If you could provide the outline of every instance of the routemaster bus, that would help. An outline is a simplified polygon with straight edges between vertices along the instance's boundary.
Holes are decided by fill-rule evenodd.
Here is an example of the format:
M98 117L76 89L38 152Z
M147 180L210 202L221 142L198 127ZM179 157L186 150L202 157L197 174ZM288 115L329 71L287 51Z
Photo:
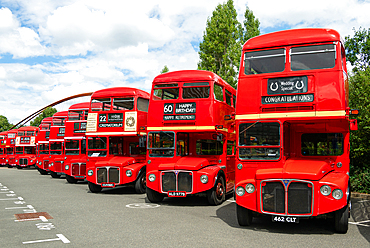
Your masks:
M64 149L65 123L68 117L68 111L62 111L55 113L52 117L52 124L50 128L49 141L49 164L48 166L51 177L55 178L59 178L63 174L62 169L64 165L64 160L65 156L64 153Z
M36 138L37 152L37 169L41 175L47 175L49 171L49 157L50 153L49 148L49 142L50 128L52 124L52 117L45 117L41 122L39 126L39 132Z
M348 106L348 83L344 45L337 31L330 29L296 29L271 33L249 39L243 46L238 85L236 113L237 153L236 164L236 208L238 223L243 226L251 224L253 215L257 213L271 215L274 222L297 222L301 219L323 215L334 217L335 231L342 233L347 232L350 201L349 154L349 142L350 130L357 130L357 121L349 119L349 115L354 112Z
M221 204L225 199L226 194L233 191L235 176L234 151L235 137L234 121L230 118L235 112L236 90L217 75L211 72L196 70L187 70L165 73L156 77L153 82L149 107L147 149L147 198L152 202L160 202L166 197L184 197L195 194L207 196L208 202L213 205Z
M8 168L14 167L16 166L15 157L15 142L18 130L16 129L12 129L7 131L6 148L6 161Z
M7 132L5 131L1 132L0 133L0 166L5 166L7 164L6 161L6 144Z
M71 183L75 183L80 180L84 180L86 176L86 140L85 136L87 119L90 102L86 102L82 103L73 104L68 110L68 120L66 121L65 128L66 126L64 139L65 147L65 158L64 165L62 168L64 174L65 174L67 182Z
M86 165L88 186L92 193L98 193L104 188L112 188L122 185L133 185L137 193L145 193L145 161L146 151L145 146L147 117L148 113L149 93L138 89L125 87L116 87L101 90L94 92L91 97L91 103L88 115L86 132L87 146L87 152L88 156Z
M19 128L17 133L15 145L15 160L16 166L19 170L20 169L33 166L35 167L37 158L36 155L36 142L35 142L39 129L38 127L30 126L25 126Z

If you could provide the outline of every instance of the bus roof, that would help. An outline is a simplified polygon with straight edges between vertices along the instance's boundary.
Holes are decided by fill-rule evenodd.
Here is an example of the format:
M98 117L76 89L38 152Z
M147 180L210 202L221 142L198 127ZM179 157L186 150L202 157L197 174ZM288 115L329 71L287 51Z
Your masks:
M53 118L58 117L67 117L68 115L68 111L61 111L56 113L52 116Z
M41 122L41 124L46 123L51 123L52 121L52 117L48 117L44 118Z
M84 102L82 103L77 103L70 106L68 110L88 110L90 106L90 102Z
M234 91L236 90L221 78L221 77L214 73L209 71L199 70L182 70L180 71L169 72L167 73L161 74L154 78L153 83L177 82L194 81L194 80L215 81L219 83L220 85L224 86L230 91Z
M126 87L112 87L114 88L109 88L96 91L91 95L91 98L97 98L110 97L114 97L133 96L137 96L148 99L150 98L150 94L142 90L134 88Z
M254 37L246 41L243 47L243 50L250 50L262 48L274 47L292 45L303 44L307 44L317 42L327 42L342 41L338 32L332 29L316 28L305 28L303 29L296 29L280 31L262 35Z
M39 129L38 127L30 126L23 126L25 127L21 127L17 130L20 131L35 131Z

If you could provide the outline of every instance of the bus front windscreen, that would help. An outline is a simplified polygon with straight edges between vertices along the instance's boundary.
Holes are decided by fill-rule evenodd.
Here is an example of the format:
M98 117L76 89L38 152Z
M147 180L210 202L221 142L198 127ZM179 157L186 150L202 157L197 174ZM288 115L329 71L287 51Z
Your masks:
M239 158L245 160L278 160L280 157L280 124L277 122L254 122L249 123L244 123L240 124L239 129Z
M107 155L107 138L105 137L100 137L96 136L98 137L89 137L88 140L88 156L91 157L103 157Z
M172 157L174 156L175 146L175 133L173 132L150 132L148 135L148 146L149 156L152 157Z

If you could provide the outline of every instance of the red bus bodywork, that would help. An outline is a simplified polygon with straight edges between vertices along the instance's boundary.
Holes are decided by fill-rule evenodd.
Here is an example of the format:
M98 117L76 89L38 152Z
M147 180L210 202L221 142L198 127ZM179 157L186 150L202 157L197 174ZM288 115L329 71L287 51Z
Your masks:
M38 133L39 129L38 127L28 126L24 126L26 127L19 127L17 135L15 145L15 154L16 166L19 170L20 169L32 166L36 166L36 159L37 161L36 152L36 137Z
M19 129L13 129L8 131L7 130L6 147L6 161L8 168L14 167L16 166L15 157L15 142L18 130Z
M277 32L252 38L244 44L239 75L236 112L237 155L236 160L236 200L238 221L240 225L251 225L253 212L272 215L272 221L289 222L296 222L301 218L311 217L334 212L335 228L338 232L346 232L348 227L348 207L350 199L349 168L349 147L350 126L348 102L348 84L344 46L338 33L330 29L297 29Z
M80 103L74 104L69 108L68 113L68 119L65 125L66 126L65 133L64 141L65 145L65 159L63 168L63 172L66 176L66 180L70 183L75 183L79 180L84 180L86 176L86 140L85 136L87 120L88 113L90 102Z
M147 171L147 197L152 202L162 201L164 197L182 197L200 193L207 194L209 203L213 205L221 204L225 199L225 193L233 191L235 174L234 155L235 133L233 121L230 119L235 110L236 91L220 77L212 72L195 70L187 70L165 73L156 77L153 82L149 110L148 124Z
M37 150L37 170L38 170L40 174L44 175L48 174L49 170L49 154L50 156L49 144L50 128L52 124L52 117L47 117L42 120L40 125L39 126L39 132L36 138Z
M65 123L68 117L68 111L62 111L55 113L52 117L52 124L50 128L49 141L49 168L51 177L55 178L59 178L63 174L62 169L64 165L65 154L64 153L64 145L65 127Z
M145 145L147 117L149 98L149 94L141 90L127 87L117 87L97 91L92 94L91 99L91 103L88 115L86 134L88 157L86 167L88 184L91 192L95 193L99 192L104 188L111 188L122 185L134 184L136 193L145 193Z
M0 166L5 166L7 164L6 159L6 146L7 132L5 131L0 133Z

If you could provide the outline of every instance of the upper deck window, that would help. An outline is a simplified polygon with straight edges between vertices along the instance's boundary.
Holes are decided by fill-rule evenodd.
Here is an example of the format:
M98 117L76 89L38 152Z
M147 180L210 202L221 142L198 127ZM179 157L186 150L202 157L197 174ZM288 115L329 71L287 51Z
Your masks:
M224 101L223 90L222 86L219 85L215 83L214 86L214 95L215 99L220 101Z
M68 114L68 118L70 121L75 120L83 120L84 118L84 111L80 110L82 111L72 110L74 111L69 111Z
M25 136L25 132L23 131L19 131L18 134L18 136Z
M140 96L137 100L137 109L140 111L148 112L149 101L148 99L140 98Z
M111 99L109 98L101 98L99 99L92 99L91 102L91 110L94 111L109 111L111 106Z
M328 44L326 45L321 45L298 47L292 47L290 51L291 61L291 68L293 71L304 70L320 69L329 68L334 68L335 64L336 55L335 44Z
M185 99L207 98L209 98L210 92L209 82L198 82L196 83L184 83L183 86L184 86L182 94L182 98Z
M33 131L26 131L26 136L34 136L35 134L35 132Z
M245 52L245 75L266 73L279 72L283 71L285 68L285 49L277 49L261 51Z
M244 123L240 124L239 129L239 159L262 160L278 160L280 157L280 124L277 122L255 122L253 123Z
M53 125L56 126L64 126L64 124L65 118L53 118Z
M133 110L134 108L134 98L132 97L128 97L130 98L113 98L113 110Z
M343 135L340 133L304 133L301 138L301 152L303 156L337 156L343 154Z
M153 100L165 100L178 99L179 95L179 88L177 83L170 83L166 84L159 84L154 86L153 96Z

